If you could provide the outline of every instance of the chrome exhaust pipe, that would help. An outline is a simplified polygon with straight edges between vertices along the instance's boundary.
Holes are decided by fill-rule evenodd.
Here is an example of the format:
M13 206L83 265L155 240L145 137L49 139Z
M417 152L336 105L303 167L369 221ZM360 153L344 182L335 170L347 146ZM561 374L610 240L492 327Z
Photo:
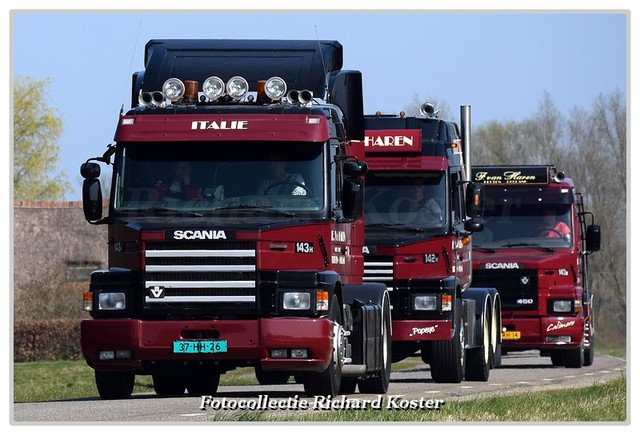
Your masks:
M565 173L562 171L557 171L554 176L554 178L553 178L555 182L560 182L565 179Z
M298 94L298 98L299 100L302 105L309 105L313 100L313 94L311 91L307 90L300 90Z
M436 113L435 107L432 103L428 102L425 103L420 106L420 112L423 116L428 117L433 117Z
M302 105L309 105L313 100L313 93L308 90L290 90L287 94L287 98L289 102L294 104L298 103Z
M147 106L164 107L165 102L164 95L159 91L155 91L151 92L141 92L139 99L139 104L143 106Z

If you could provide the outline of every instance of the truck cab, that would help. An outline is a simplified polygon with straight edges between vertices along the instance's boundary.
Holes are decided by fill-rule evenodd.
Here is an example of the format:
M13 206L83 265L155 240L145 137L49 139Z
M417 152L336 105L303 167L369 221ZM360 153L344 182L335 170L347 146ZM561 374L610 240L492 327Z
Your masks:
M456 123L437 118L429 104L422 116L413 117L379 114L365 116L365 157L369 168L365 184L365 281L386 283L392 301L393 361L399 361L420 352L423 361L430 365L432 378L437 382L460 382L464 379L486 381L499 349L499 298L495 290L472 286L472 233L482 229L482 188L468 181L465 157L469 143ZM461 109L462 126L468 131L468 106Z
M350 141L362 135L362 85L359 71L342 71L342 45L336 41L154 40L146 44L145 70L133 75L131 110L120 114L114 140L103 154L82 164L84 213L89 223L108 225L109 268L92 273L90 290L84 294L84 307L93 317L81 323L81 346L88 364L94 369L98 390L102 399L129 398L136 374L151 374L158 395L214 394L221 374L242 366L253 367L260 384L286 383L291 377L303 384L308 395L334 395L359 385L362 391L385 393L390 379L390 302L384 284L363 282L363 178L367 170L362 151ZM100 170L105 164L113 167L107 215L103 217Z
M515 165L511 166L473 166L473 180L485 184L485 231L475 236L474 279L478 284L496 286L502 300L503 332L503 351L539 350L541 354L550 356L553 364L576 368L592 364L594 356L593 294L589 280L589 256L600 248L600 227L594 223L594 215L584 210L582 195L576 191L573 181L556 169L555 165Z

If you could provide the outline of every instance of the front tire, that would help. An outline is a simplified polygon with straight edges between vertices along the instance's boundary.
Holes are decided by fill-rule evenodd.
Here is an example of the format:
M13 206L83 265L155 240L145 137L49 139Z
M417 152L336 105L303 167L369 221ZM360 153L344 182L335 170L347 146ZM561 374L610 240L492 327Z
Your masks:
M181 396L184 394L186 387L185 379L180 374L176 373L171 374L164 373L160 374L153 374L152 376L154 389L157 395L163 397L170 397Z
M382 308L381 337L382 337L380 353L382 368L374 375L366 379L358 381L358 388L361 393L378 394L386 394L388 390L391 374L391 345L392 341L391 326L391 316L390 305L388 295L385 294Z
M489 308L485 305L482 318L482 346L470 349L467 350L467 360L465 378L470 381L487 381L489 378L490 367L492 358L493 358L491 350L492 332L490 325Z
M453 337L449 340L439 340L433 342L431 360L431 376L435 383L461 383L464 378L466 361L466 338L464 334L464 328L462 324L462 300L456 299L454 318L454 326Z
M101 399L106 400L111 400L128 399L132 395L135 378L135 374L131 372L109 372L95 371L95 382Z
M285 384L289 381L290 374L286 372L271 372L265 371L259 366L255 366L255 375L257 380L260 385L272 385Z
M328 318L334 324L334 331L332 357L328 367L323 371L319 373L307 373L304 377L304 391L309 396L314 396L318 395L325 396L329 395L333 397L339 393L342 374L342 360L344 331L342 325L341 307L336 295L334 295L331 302Z
M220 379L220 373L213 371L206 371L204 370L198 371L190 376L189 377L186 382L186 388L189 396L193 396L214 395L217 391Z

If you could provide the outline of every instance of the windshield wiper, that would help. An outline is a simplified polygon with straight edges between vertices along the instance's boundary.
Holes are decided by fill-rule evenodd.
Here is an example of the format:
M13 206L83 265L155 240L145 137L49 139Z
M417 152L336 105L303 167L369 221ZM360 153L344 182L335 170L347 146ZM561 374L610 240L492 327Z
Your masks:
M198 217L203 217L204 215L202 213L182 210L180 209L174 209L159 207L151 207L144 210L150 211L157 214L162 213L175 213L181 216Z
M509 248L514 247L531 247L539 249L546 252L555 252L555 249L549 247L545 247L538 244L526 243L507 243L509 244L505 244L498 246L501 247L505 247Z
M384 223L366 224L365 222L365 228L385 228L392 229L396 231L407 232L421 232L425 231L430 228L409 226L409 225L397 223Z
M473 246L473 250L474 249L490 253L495 253L496 251L496 249L494 248L490 248L476 245L475 243Z
M228 211L233 210L252 211L267 212L279 214L284 216L293 217L297 216L295 213L281 210L275 209L271 207L264 206L244 205L239 205L235 206L231 206L218 208L213 211Z

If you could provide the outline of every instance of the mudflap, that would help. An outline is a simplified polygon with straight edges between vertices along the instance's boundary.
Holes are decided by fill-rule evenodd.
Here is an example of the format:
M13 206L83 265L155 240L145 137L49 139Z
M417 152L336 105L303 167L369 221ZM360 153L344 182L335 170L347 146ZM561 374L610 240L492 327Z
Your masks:
M463 294L463 300L465 308L463 314L463 318L467 325L467 348L474 348L482 346L485 340L485 330L484 319L487 317L485 312L487 305L491 308L491 297L488 288L468 288Z
M383 309L389 309L389 304L384 302L388 299L386 285L375 283L368 283L362 285L352 286L348 285L343 287L342 291L343 303L345 309L349 308L352 314L353 328L349 337L349 342L351 346L351 363L355 366L364 366L364 375L378 372L384 368L385 353L390 351L389 344L384 342L385 338L381 332L383 327L384 315Z

